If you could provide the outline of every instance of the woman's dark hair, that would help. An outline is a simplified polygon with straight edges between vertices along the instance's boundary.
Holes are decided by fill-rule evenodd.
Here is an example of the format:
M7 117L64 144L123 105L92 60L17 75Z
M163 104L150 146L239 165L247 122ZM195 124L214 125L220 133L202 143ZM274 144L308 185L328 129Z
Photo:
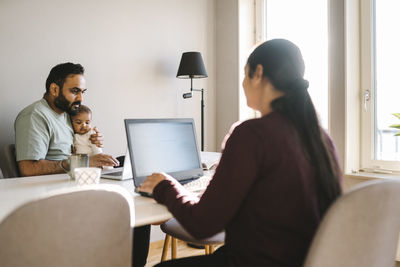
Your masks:
M315 170L316 174L317 193L319 209L322 216L336 198L340 195L341 191L338 179L339 166L326 145L327 136L320 126L314 106L307 90L309 84L303 77L305 68L303 59L299 48L290 41L282 39L274 39L263 43L255 49L249 57L247 63L249 71L248 76L252 77L258 64L263 67L263 77L266 77L274 85L275 89L286 93L281 97L275 99L271 104L272 109L286 117L294 126L298 134L303 145L303 148L309 161Z
M74 74L84 74L84 69L82 65L68 62L69 63L65 63L59 64L53 67L50 72L47 78L46 83L46 93L49 93L51 83L56 83L59 87L61 90L66 79L69 75Z

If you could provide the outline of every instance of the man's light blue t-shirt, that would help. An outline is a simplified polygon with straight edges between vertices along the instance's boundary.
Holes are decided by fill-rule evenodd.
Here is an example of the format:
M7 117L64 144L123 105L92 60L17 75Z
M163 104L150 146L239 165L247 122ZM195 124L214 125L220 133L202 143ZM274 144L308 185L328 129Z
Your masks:
M38 160L42 159L51 160L63 160L72 154L73 137L74 133L68 113L57 114L48 104L44 98L36 102L35 102L24 109L19 113L14 124L16 136L15 140L17 161L28 160Z

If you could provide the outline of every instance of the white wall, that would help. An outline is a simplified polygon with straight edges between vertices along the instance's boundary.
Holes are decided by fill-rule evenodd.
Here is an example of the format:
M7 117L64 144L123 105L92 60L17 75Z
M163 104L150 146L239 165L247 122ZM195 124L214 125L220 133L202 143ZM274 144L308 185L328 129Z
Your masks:
M345 57L345 21L344 16L345 0L339 0L335 1L329 1L328 6L329 13L328 18L329 44L329 56L328 60L329 64L328 68L329 78L328 76L329 88L329 120L328 125L329 133L332 138L336 148L340 165L343 169L345 166L345 124L346 120L345 105L345 78L346 74ZM333 46L336 49L332 49Z
M200 139L200 94L195 94L194 98L185 100L181 96L190 89L190 80L177 79L176 74L182 52L189 51L201 51L209 78L194 80L194 88L206 88L205 147L212 152L216 149L215 126L215 1L181 0L117 0L113 1L91 0L80 1L38 0L26 1L0 0L0 122L0 149L6 144L14 142L14 119L22 108L41 98L45 90L45 81L52 66L69 61L82 64L85 68L88 92L83 102L93 109L93 121L105 135L105 152L117 156L125 152L126 142L123 119L128 118L161 117L195 117L198 136Z
M217 101L216 110L216 136L217 144L220 144L230 127L234 122L239 120L239 92L240 88L239 73L240 66L239 65L239 0L216 0L216 29L217 33L216 38L216 97Z

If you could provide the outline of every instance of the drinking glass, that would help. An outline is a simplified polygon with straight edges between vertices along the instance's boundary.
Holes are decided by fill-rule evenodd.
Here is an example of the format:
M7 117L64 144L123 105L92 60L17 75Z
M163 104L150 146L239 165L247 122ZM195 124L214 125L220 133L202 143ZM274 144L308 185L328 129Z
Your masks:
M71 178L71 179L75 179L75 169L77 168L84 167L88 167L89 165L89 155L87 154L73 154L75 155L71 155L68 159L69 167L69 171L68 173Z

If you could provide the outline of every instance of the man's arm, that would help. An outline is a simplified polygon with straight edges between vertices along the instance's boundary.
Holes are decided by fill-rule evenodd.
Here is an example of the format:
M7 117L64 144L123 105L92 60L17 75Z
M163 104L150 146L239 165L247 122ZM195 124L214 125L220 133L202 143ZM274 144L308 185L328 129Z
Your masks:
M21 176L29 176L44 175L60 173L65 173L65 171L61 168L60 163L60 161L42 160L44 159L40 160L27 160L19 161L18 163L19 169ZM62 163L65 169L67 166L67 160L63 160Z
M67 159L60 161L45 160L23 160L18 162L18 164L21 176L28 176L47 175L52 174L65 173L65 170L69 170L69 164ZM118 166L119 162L111 156L106 154L98 154L93 156L89 157L90 161L89 162L89 166L92 167L113 166Z

